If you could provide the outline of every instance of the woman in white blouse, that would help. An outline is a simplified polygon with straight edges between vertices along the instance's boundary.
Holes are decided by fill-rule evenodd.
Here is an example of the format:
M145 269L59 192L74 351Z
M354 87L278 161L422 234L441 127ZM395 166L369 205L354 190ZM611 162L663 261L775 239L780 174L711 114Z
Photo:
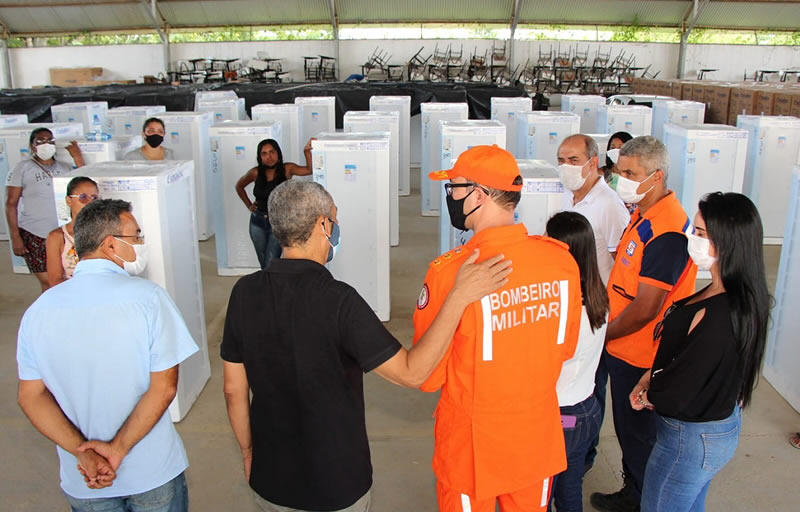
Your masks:
M586 456L600 430L602 417L599 404L593 394L595 383L595 375L603 348L609 308L609 299L598 269L594 232L588 220L578 212L562 212L553 216L546 225L547 235L566 243L580 270L583 304L579 340L574 356L563 364L557 387L558 396L566 445L568 468L554 479L553 499L559 512L582 512L582 485Z

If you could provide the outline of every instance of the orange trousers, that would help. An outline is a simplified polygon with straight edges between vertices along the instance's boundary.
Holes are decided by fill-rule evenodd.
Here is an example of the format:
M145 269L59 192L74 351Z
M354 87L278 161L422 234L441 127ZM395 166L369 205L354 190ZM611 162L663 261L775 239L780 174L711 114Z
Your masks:
M440 512L495 512L495 502L499 502L501 512L546 512L552 489L552 478L548 478L542 482L512 493L502 495L481 500L477 500L467 495L448 488L437 481L437 495Z

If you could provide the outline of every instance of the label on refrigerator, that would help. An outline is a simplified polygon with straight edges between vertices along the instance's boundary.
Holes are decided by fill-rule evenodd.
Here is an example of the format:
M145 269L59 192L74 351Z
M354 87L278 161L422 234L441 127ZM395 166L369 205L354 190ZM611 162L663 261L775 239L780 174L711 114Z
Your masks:
M155 180L149 179L123 179L121 180L101 180L98 185L101 193L114 192L138 191L145 190L155 190L156 187Z
M133 131L132 124L128 123L127 122L124 126L124 133L127 134L132 134Z
M346 164L344 168L344 181L347 182L352 182L350 183L356 182L357 178L357 166L354 164Z
M521 191L522 195L545 194L563 193L564 189L563 185L560 181L554 180L524 179L523 183L523 187Z
M170 137L171 143L174 144L179 144L180 142L180 136L179 132L171 132Z
M245 146L236 146L235 149L235 156L236 160L245 160L246 158L246 150Z
M549 135L549 144L554 145L558 143L558 132L549 132L548 137Z
M317 112L312 112L311 114L312 122L317 122L319 118L319 113Z
M720 159L720 150L716 149L711 149L710 152L709 159L711 163L718 163Z

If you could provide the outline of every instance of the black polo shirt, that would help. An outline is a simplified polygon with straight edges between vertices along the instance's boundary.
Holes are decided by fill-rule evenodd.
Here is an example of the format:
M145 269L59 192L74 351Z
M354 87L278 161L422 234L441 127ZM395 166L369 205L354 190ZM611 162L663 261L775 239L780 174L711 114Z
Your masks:
M250 485L261 497L277 505L306 510L330 511L349 507L368 491L372 484L372 470L365 421L363 372L369 372L395 355L401 346L382 324L362 297L350 286L334 279L324 266L308 260L274 259L267 270L241 278L233 288L228 308L220 356L228 362L243 363L252 393L251 418L253 453Z

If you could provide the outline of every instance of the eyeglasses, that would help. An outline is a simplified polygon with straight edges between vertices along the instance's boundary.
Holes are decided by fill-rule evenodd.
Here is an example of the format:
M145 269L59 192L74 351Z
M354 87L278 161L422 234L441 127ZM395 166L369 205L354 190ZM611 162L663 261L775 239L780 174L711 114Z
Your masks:
M134 242L144 244L145 242L145 238L144 234L140 234L134 235L130 235L114 234L110 235L117 238L133 238Z
M485 188L475 183L471 183L444 183L445 191L446 195L452 197L454 187L455 188L459 188L474 187L479 188L485 192L488 196L489 191Z
M34 145L47 144L53 144L55 143L55 139L51 138L47 139L34 139Z
M82 204L86 204L93 201L97 200L102 199L102 196L95 194L87 194L83 193L78 195L68 195L67 197L73 198L77 198Z
M663 333L663 324L667 317L671 313L676 309L677 305L676 303L673 303L665 312L662 320L657 323L654 329L653 337L654 341L659 341Z

